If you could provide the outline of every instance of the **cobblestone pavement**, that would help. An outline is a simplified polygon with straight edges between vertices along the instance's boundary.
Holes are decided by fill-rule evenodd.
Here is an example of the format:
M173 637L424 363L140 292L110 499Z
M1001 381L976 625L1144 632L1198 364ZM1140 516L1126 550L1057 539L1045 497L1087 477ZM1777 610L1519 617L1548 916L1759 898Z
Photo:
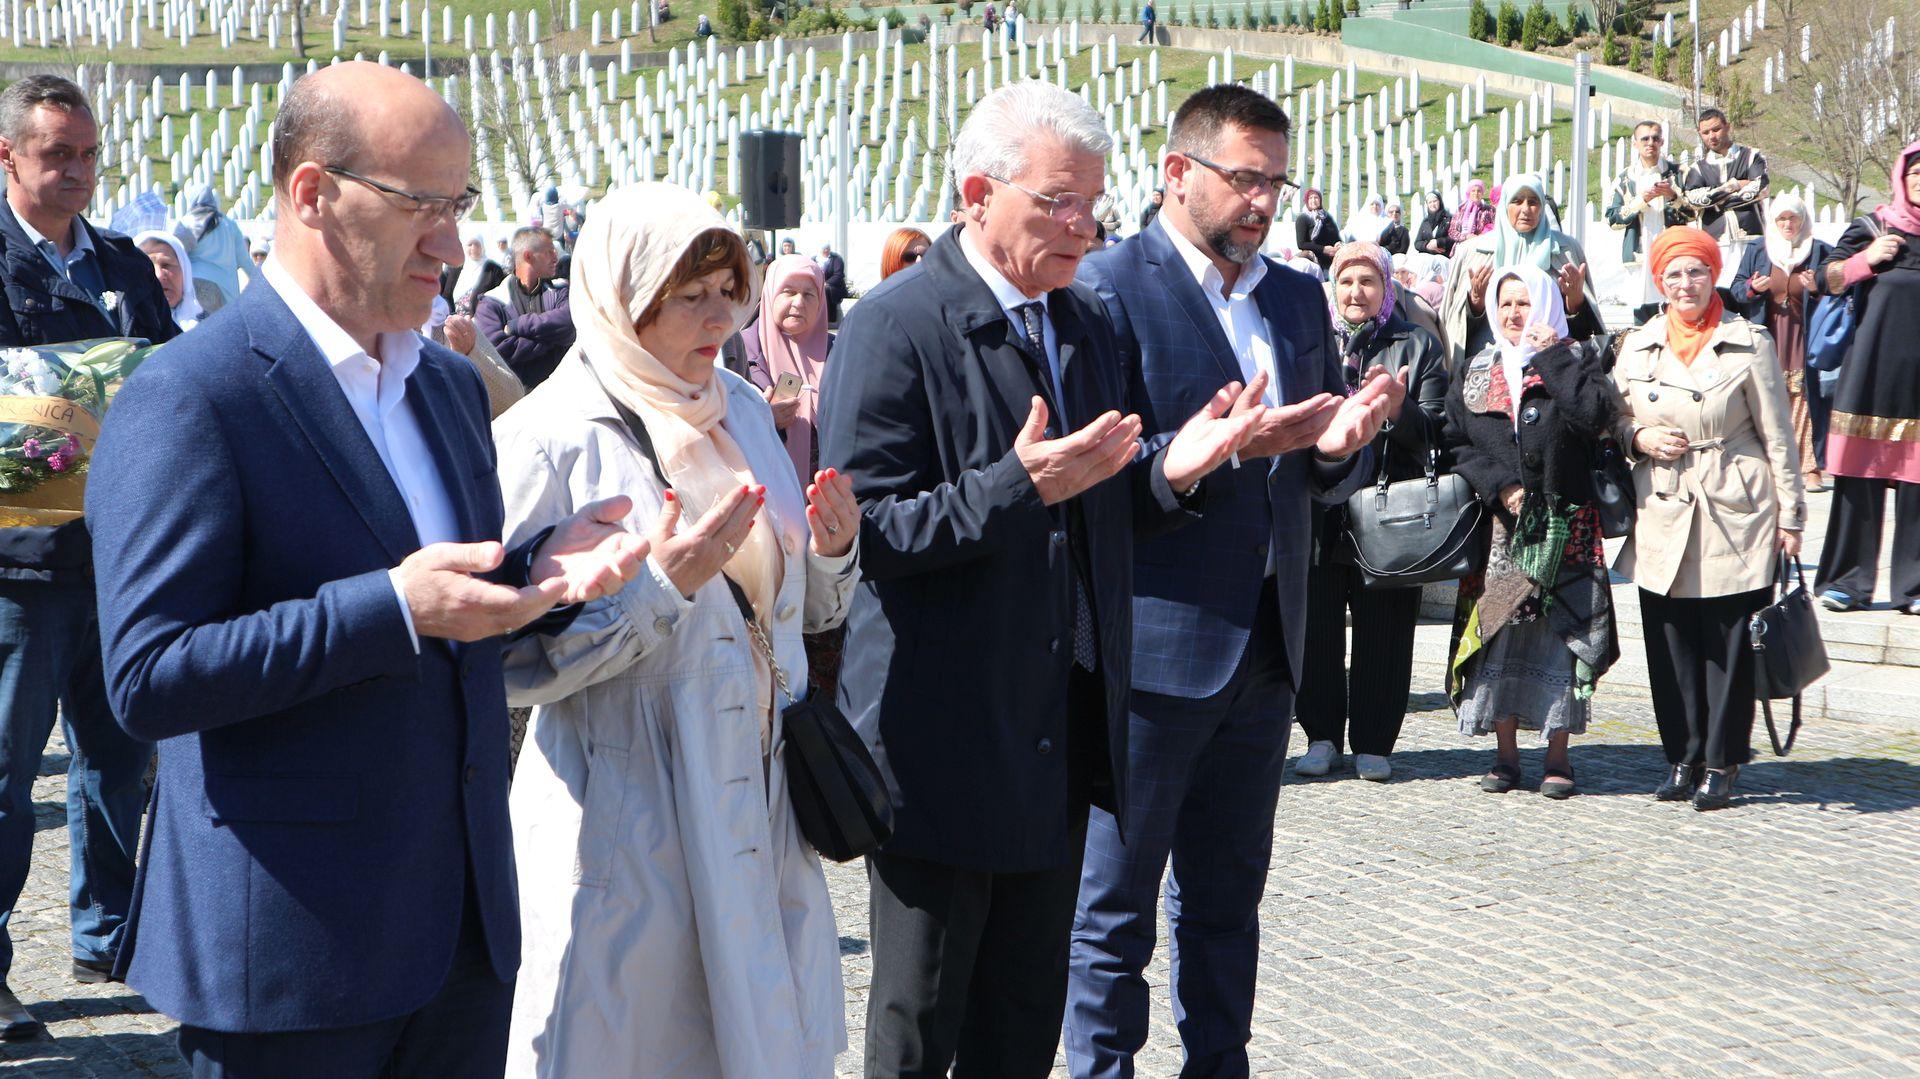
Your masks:
M1664 767L1645 708L1609 702L1573 752L1583 795L1557 804L1529 792L1486 795L1474 783L1490 762L1491 743L1463 741L1438 695L1416 696L1389 785L1366 784L1351 775L1287 782L1280 797L1252 1051L1256 1075L1920 1074L1920 735L1836 722L1809 728L1791 760L1762 759L1743 772L1738 808L1711 815L1648 798ZM36 789L41 824L33 874L16 919L15 991L51 1027L51 1039L0 1046L0 1061L30 1076L181 1075L168 1023L123 986L78 986L66 976L64 776L48 776ZM840 1059L844 1075L857 1069L868 980L864 874L857 864L828 870L841 922L852 1050ZM1164 954L1151 970L1155 1033L1138 1066L1141 1076L1174 1076L1181 1058L1169 1011ZM1524 754L1529 788L1539 780L1540 750ZM56 745L46 770L65 768Z

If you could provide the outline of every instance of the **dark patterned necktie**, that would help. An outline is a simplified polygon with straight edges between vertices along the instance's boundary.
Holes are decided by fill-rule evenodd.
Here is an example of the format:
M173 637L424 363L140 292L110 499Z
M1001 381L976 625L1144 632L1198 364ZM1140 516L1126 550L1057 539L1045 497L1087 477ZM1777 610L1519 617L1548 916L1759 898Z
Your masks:
M1090 672L1096 669L1097 647L1095 632L1085 588L1076 565L1073 575L1074 606L1073 655L1075 664ZM1037 301L1018 306L1025 334L1044 370L1051 372L1044 345L1043 305ZM1057 429L1064 432L1067 428L1063 404L1055 410L1063 413L1055 417ZM1063 388L1056 388L1056 401L1063 392Z

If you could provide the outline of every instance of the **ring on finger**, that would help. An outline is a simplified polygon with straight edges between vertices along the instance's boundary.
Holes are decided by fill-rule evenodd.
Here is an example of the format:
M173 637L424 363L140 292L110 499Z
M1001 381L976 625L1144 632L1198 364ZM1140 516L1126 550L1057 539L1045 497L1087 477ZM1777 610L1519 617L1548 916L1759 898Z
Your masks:
M729 542L727 543L723 543L730 557L737 553L737 550L734 544Z
M827 532L830 536L837 535L838 529L836 525L828 524L826 527Z

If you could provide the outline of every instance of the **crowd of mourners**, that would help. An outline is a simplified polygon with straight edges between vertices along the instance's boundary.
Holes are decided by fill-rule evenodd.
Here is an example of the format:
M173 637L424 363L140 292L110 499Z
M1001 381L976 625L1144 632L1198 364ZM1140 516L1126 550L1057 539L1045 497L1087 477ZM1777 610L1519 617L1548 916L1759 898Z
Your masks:
M1756 695L1749 627L1802 549L1808 491L1833 493L1814 589L1831 613L1872 602L1887 487L1893 488L1892 605L1920 616L1920 142L1901 154L1885 202L1828 245L1716 110L1703 110L1691 168L1663 156L1664 126L1644 122L1605 213L1646 291L1630 325L1607 325L1582 246L1564 232L1540 175L1424 193L1414 225L1377 197L1345 226L1288 175L1289 118L1269 97L1230 83L1195 92L1170 120L1155 208L1124 240L1103 178L1112 138L1081 98L1037 80L1000 87L971 110L949 157L960 210L938 236L903 227L884 243L879 282L849 307L841 255L762 254L709 196L658 182L617 189L580 210L546 197L496 251L463 233L473 146L460 116L410 74L350 62L299 79L274 125L274 242L251 249L214 200L130 239L87 222L100 139L85 93L64 78L31 76L0 92L2 348L124 337L163 343L120 388L90 458L83 516L0 527L0 907L16 903L30 866L38 760L58 717L70 748L73 977L125 981L170 1017L196 1076L831 1075L848 1039L839 940L820 855L866 857L871 965L863 1055L867 1075L1045 1076L1062 1042L1074 1076L1127 1075L1149 1032L1147 980L1164 889L1181 1043L1194 1073L1245 1074L1276 800L1296 719L1307 737L1295 774L1387 780L1410 693L1420 583L1369 561L1367 535L1397 484L1453 493L1482 526L1464 546L1445 686L1463 736L1494 736L1482 791L1576 795L1574 740L1619 653L1612 568L1636 588L1666 774L1647 778L1654 799L1724 809L1751 754ZM876 776L875 834L850 850L821 838L822 778L835 762ZM1842 363L1810 367L1810 323L1821 298L1851 296L1855 335ZM37 1037L40 1021L0 988L0 1035ZM1521 774L1520 731L1546 744L1537 785ZM1291 248L1269 257L1270 229L1297 204Z

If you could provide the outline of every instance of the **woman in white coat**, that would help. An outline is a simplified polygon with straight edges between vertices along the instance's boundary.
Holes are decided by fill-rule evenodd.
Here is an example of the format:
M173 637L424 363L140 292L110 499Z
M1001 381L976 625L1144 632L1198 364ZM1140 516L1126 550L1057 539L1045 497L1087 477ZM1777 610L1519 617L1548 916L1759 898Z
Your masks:
M512 644L506 664L511 703L536 708L510 796L525 939L510 1034L509 1074L524 1076L827 1076L846 1040L837 932L820 863L796 828L783 767L780 680L804 692L807 681L802 634L840 624L855 586L858 513L848 478L819 472L803 492L761 393L714 361L754 307L757 282L742 241L700 196L670 184L640 184L609 194L588 217L573 255L572 308L578 343L548 380L495 424L509 539L530 535L584 504L617 492L635 500L628 527L651 540L647 571L614 598L586 605L564 631ZM744 619L733 590L743 593L774 653L775 672ZM643 424L669 488L630 431L629 420Z

